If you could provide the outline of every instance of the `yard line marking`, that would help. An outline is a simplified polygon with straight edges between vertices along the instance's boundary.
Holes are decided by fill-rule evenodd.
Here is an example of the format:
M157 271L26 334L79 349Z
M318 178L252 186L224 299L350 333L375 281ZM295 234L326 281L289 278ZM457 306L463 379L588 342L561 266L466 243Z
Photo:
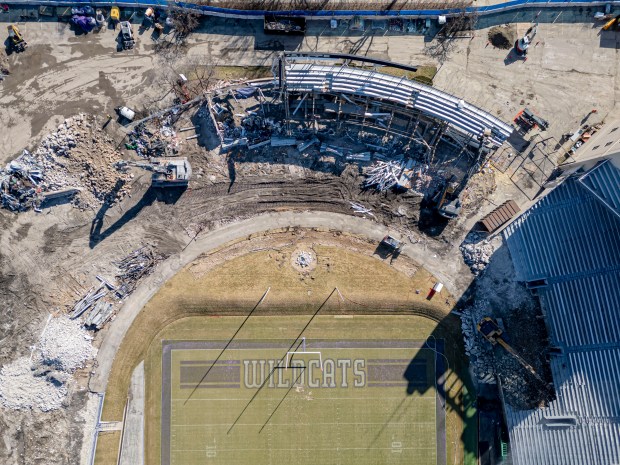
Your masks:
M293 423L273 423L274 426L298 426L327 425L383 425L385 422L372 422L368 423L354 422L350 423L336 422L322 422L302 423L297 422ZM228 425L228 423L210 423L188 424L177 424L171 423L171 427L199 427L222 426ZM432 421L427 422L408 422L390 423L386 426L395 426L432 425L436 423ZM264 423L238 423L239 426L260 426Z
M401 400L404 397L372 397L367 397L317 397L312 399L313 402L319 400L365 400L370 401L374 400L395 399ZM214 401L237 401L248 400L248 398L223 398L219 399L215 398L202 399L198 398L196 399L190 399L193 401L203 401L207 402ZM435 396L433 392L433 396L429 395L421 397L411 397L412 401L425 400L435 400ZM176 399L170 399L174 402L184 401L184 398L178 398Z
M392 450L392 447L370 448L365 447L347 448L319 448L313 447L311 448L272 448L271 451L315 451L360 450ZM233 449L218 449L218 452L226 452L255 451L265 451L265 448L235 448ZM436 448L434 447L421 447L403 447L402 450L431 450ZM204 452L204 449L177 449L173 452Z

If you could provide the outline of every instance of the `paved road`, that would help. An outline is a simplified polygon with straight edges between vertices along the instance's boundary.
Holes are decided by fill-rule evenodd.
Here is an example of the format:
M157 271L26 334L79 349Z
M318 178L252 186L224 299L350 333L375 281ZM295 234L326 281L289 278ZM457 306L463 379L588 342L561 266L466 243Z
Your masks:
M131 380L129 398L122 439L122 446L119 465L144 465L144 423L145 391L144 368L143 360L134 370Z
M188 245L181 253L172 256L158 266L154 273L145 279L127 300L116 318L111 324L97 356L98 366L89 383L90 389L95 392L105 392L109 375L116 352L133 321L143 307L154 295L161 286L185 266L207 251L212 250L232 241L260 232L289 227L318 228L328 230L336 230L366 237L374 241L380 241L387 231L385 227L369 220L342 214L311 211L307 212L283 212L266 214L223 227L202 236ZM441 281L452 295L458 298L469 286L473 278L457 250L452 249L452 253L440 252L435 245L406 244L401 252L421 264Z

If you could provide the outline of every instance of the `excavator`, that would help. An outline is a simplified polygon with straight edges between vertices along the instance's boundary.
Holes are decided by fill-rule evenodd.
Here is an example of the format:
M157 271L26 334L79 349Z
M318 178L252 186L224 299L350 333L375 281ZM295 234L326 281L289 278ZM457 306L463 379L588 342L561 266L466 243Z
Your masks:
M186 157L179 158L152 158L147 162L123 161L116 164L120 169L128 166L132 166L144 169L152 172L152 186L161 188L178 187L187 187L192 173L192 168Z
M457 218L461 211L461 203L459 193L460 183L454 180L457 178L453 175L445 184L442 190L438 193L434 199L436 202L436 210L439 215L447 219L452 219Z
M19 29L15 24L7 26L9 38L10 45L13 50L18 53L22 52L26 49L28 44L24 39Z
M501 346L521 364L525 368L539 381L545 386L545 382L530 364L509 345L502 336L504 331L499 326L495 320L490 317L484 317L477 325L477 329L482 335L488 341L494 346L498 344Z

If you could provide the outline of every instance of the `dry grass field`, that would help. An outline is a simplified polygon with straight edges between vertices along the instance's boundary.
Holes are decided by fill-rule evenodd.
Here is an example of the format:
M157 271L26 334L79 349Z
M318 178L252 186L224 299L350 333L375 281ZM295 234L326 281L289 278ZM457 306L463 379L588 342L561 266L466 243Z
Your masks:
M104 421L121 421L132 370L141 360L145 361L146 392L145 451L147 464L162 464L162 429L186 419L202 425L211 424L208 417L193 418L190 411L177 411L167 422L162 420L162 388L168 378L174 388L174 378L162 374L162 341L220 341L220 352L224 341L275 341L292 343L320 306L320 311L303 332L309 347L313 341L380 340L414 341L418 346L425 341L444 340L443 352L450 362L440 380L445 383L447 403L436 404L434 363L427 364L427 379L431 384L408 395L406 386L364 388L351 423L358 423L361 416L370 415L375 423L408 425L420 422L416 415L431 418L421 410L423 403L445 406L445 444L448 463L460 463L468 457L464 441L475 444L475 430L465 424L475 424L475 412L471 408L466 386L458 319L448 315L455 301L444 291L429 302L425 297L436 278L403 256L391 264L372 255L376 245L353 237L328 235L317 231L304 233L284 231L266 237L251 237L241 244L232 244L198 259L165 283L137 317L121 345L111 372L102 417ZM261 433L254 431L255 448L268 449L262 439L266 430L277 428L279 414L304 415L313 420L323 418L323 423L343 424L344 420L324 417L335 408L306 409L303 402L295 406L298 387L293 388L275 414L270 410L282 400L284 388L265 390L266 398L252 405L255 424L272 416ZM388 462L398 456L417 463L433 463L437 448L437 428L435 423L416 437L417 452L402 445ZM222 429L254 394L251 389L241 389L231 398L240 399L222 409L229 416L216 420ZM312 270L301 272L290 265L293 254L301 249L313 251L317 264ZM190 356L184 351L177 354L176 376L180 376L180 361L194 361L216 360L212 353L199 352ZM433 351L411 347L397 360L434 359ZM214 389L199 388L187 404L213 403ZM397 397L407 412L417 412L410 419L400 417L390 397ZM360 346L360 359L382 359L366 351L377 348ZM269 294L240 329L243 321L269 287ZM170 398L182 397L188 391L177 385ZM327 391L314 389L313 395L318 405ZM206 454L208 444L202 436L210 434L203 429L199 447ZM368 456L375 461L385 461L378 449ZM334 390L344 399L352 392L349 388ZM324 443L319 434L311 447L318 447ZM433 451L419 456L423 443ZM363 406L370 403L379 405L366 413ZM178 463L194 458L171 457ZM267 357L274 358L283 351L279 348ZM299 464L308 462L300 457ZM405 382L400 373L399 383ZM227 446L236 448L234 441Z

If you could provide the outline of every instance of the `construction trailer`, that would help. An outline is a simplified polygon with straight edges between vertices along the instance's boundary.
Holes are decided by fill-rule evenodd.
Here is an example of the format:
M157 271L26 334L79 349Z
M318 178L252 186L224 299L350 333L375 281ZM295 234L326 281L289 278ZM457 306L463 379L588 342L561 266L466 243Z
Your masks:
M480 222L482 225L488 232L493 233L517 215L520 211L519 206L512 200L508 200L483 218Z

